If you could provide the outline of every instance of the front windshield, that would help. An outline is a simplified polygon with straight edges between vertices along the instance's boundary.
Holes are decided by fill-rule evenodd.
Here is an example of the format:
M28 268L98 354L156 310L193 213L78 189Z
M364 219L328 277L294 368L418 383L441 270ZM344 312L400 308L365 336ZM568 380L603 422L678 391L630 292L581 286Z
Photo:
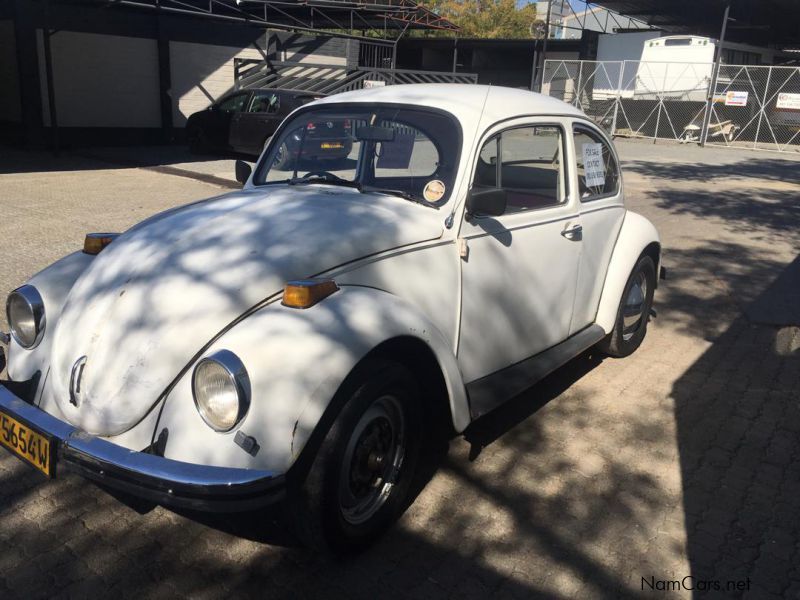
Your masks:
M353 187L363 192L391 194L424 204L442 205L451 193L460 154L461 131L457 121L445 113L417 108L358 104L318 106L298 114L282 127L270 144L270 149L259 166L254 181L256 185L283 183L296 184L316 183Z

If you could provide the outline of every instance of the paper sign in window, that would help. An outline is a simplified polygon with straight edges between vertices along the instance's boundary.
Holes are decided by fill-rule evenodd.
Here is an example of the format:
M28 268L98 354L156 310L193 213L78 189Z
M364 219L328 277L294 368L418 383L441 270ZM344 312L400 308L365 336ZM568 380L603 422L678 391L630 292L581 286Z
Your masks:
M380 146L380 155L377 164L377 168L396 169L408 169L410 164L415 142L415 134L412 132L402 132L396 130L395 139L390 142L382 142Z
M583 143L582 148L585 185L588 187L605 187L605 166L603 158L603 145L600 143Z

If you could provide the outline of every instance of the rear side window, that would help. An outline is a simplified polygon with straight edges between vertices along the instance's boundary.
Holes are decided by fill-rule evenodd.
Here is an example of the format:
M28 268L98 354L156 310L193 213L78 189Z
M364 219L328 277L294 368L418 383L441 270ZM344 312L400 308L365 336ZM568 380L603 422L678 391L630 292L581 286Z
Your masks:
M238 93L240 94L235 94L221 101L218 107L220 111L229 112L239 112L243 110L245 102L246 102L248 95L247 93Z
M254 94L249 107L248 112L255 113L265 113L272 114L277 113L280 108L280 97L275 93L257 93Z
M574 138L579 195L582 203L615 195L619 190L619 170L612 151L605 140L599 135L585 128L576 126L573 132Z
M506 130L488 140L482 147L477 162L473 186L479 188L503 188L507 194L507 207L506 214L526 211L561 204L566 198L565 184L564 157L561 129L555 126L526 126Z

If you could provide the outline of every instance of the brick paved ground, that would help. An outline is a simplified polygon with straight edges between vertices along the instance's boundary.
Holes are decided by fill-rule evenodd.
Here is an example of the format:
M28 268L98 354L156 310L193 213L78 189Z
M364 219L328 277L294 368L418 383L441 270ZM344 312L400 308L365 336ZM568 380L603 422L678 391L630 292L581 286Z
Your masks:
M750 591L697 597L800 597L800 336L795 304L785 300L800 283L800 214L797 164L776 155L621 142L630 206L650 217L661 230L671 279L657 291L657 316L640 351L626 360L609 360L586 353L452 442L447 456L398 526L369 553L351 561L332 561L298 549L246 539L253 532L235 521L204 524L159 508L141 516L79 478L68 477L47 485L16 459L0 455L0 597L11 598L112 596L119 597L479 597L690 597L691 591L643 591L642 579L679 580L750 580ZM13 155L0 161L0 237L5 243L0 258L0 297L56 257L78 246L84 230L119 229L162 207L217 193L215 186L140 169L101 169L88 161ZM286 539L275 527L265 538L274 543Z

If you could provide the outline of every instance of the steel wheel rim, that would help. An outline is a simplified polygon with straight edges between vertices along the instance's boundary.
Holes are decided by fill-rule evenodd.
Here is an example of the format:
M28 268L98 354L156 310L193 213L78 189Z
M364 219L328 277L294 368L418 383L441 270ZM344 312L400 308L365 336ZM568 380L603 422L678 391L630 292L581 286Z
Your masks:
M396 483L406 451L405 438L405 417L399 400L390 394L379 398L369 406L357 423L347 443L341 467L338 498L340 511L345 521L353 525L359 525L370 519L388 500Z
M277 150L273 164L282 164L285 160L285 155L288 151L285 146L285 144L281 144ZM265 145L266 147L266 142Z
M640 329L646 317L644 313L645 309L647 294L647 281L644 271L639 271L636 275L626 297L623 309L623 340L628 341Z

